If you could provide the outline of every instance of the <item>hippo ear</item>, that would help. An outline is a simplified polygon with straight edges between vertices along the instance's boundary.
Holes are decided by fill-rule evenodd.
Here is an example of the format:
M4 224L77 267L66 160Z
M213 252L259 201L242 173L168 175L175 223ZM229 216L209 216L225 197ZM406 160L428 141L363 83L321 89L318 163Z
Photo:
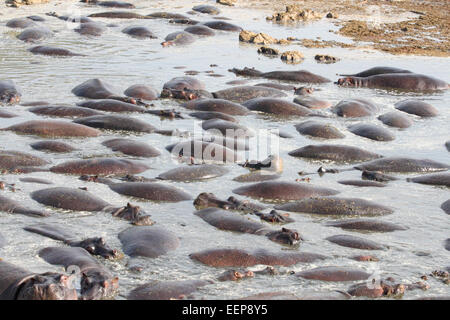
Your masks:
M234 271L234 276L237 278L239 278L239 272L238 271Z

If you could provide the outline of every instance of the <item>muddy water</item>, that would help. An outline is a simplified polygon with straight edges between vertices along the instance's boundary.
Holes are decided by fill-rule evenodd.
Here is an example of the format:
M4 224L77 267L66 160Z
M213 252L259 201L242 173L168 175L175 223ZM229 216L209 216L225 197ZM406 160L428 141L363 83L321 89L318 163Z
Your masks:
M109 27L101 37L85 37L73 32L76 25L47 16L45 24L55 31L55 36L41 43L61 47L87 55L83 57L57 58L33 55L26 50L31 46L15 38L17 32L5 27L6 21L14 17L55 11L60 14L86 14L109 10L69 1L57 6L52 4L14 10L8 8L0 17L0 78L13 80L23 89L22 101L45 100L54 103L73 104L81 100L71 94L71 88L88 79L99 78L115 86L119 93L135 83L144 83L160 90L165 82L190 70L200 71L196 77L205 83L208 91L230 87L224 83L236 79L235 75L228 72L228 68L249 66L264 71L305 69L336 81L338 73L353 73L378 65L399 67L434 76L450 82L448 59L434 58L389 56L372 50L354 50L337 48L309 49L294 45L276 46L281 50L301 50L306 60L300 65L286 65L278 58L271 59L256 53L258 46L239 43L237 33L218 32L215 37L199 39L189 46L162 48L160 44L168 33L184 29L184 26L169 24L167 20L120 20L98 19L106 24L113 23L118 27ZM360 171L349 171L334 175L312 176L310 184L338 189L342 197L359 197L392 207L396 212L381 219L407 226L409 230L383 234L366 234L362 236L389 246L389 250L374 253L381 262L355 262L348 257L368 252L337 246L325 240L329 235L354 233L323 226L328 219L292 213L295 222L287 226L299 231L306 240L297 250L321 253L333 257L317 264L299 264L286 270L300 271L318 266L337 265L359 267L404 282L417 282L421 275L449 265L449 253L443 248L443 240L449 237L450 226L448 218L439 207L449 196L449 189L408 183L402 179L390 183L384 188L360 188L338 184L337 180L360 179ZM193 215L194 208L191 201L172 204L162 204L132 200L150 214L157 223L178 234L182 243L176 251L156 259L135 259L146 268L141 274L130 273L127 268L128 258L116 262L102 261L120 277L120 292L117 298L122 300L136 285L155 280L213 279L223 271L195 263L187 257L192 252L214 247L265 248L277 251L287 249L263 237L220 231ZM351 124L364 121L380 124L376 117L362 120L330 119L347 136L336 143L356 146L388 156L408 156L450 163L450 157L443 143L450 139L449 92L419 96L432 104L441 112L438 117L427 119L414 118L414 126L404 130L389 129L397 138L390 142L375 142L352 134L346 128ZM237 283L217 283L200 289L195 297L209 299L231 299L267 291L287 290L300 296L307 290L320 291L345 290L350 284L302 280L292 276L261 276ZM23 231L24 226L34 223L37 219L0 213L0 231L10 243L0 251L0 257L38 272L62 269L48 264L37 256L38 250L46 246L59 245L55 241ZM336 27L327 21L293 26L280 26L264 21L269 11L222 7L222 14L245 29L267 33L277 38L292 37L329 40L350 41L329 32ZM295 181L299 171L315 172L321 164L289 157L288 152L304 145L323 143L297 134L293 125L305 119L295 118L283 120L255 114L239 118L240 123L254 130L276 128L290 133L294 138L280 140L280 155L284 160L283 181ZM72 230L80 237L103 235L112 247L121 248L116 234L128 227L127 223L102 213L69 212L47 209L54 213L46 222L59 224ZM57 164L68 159L115 155L100 142L124 134L108 132L97 138L66 140L80 150L68 154L58 155L33 151L29 145L40 138L1 132L0 148L31 152ZM380 114L394 110L393 104L405 97L377 90L340 88L330 83L314 87L321 88L313 95L336 103L342 99L367 97L381 106ZM232 181L235 176L248 172L237 165L229 165L230 173L222 177L198 183L168 183L181 188L195 197L202 192L212 192L222 198L228 197L240 183ZM146 142L162 151L161 157L146 161L153 167L142 175L150 178L179 165L163 147L180 139L153 134L138 135L126 134L134 139ZM27 174L52 180L56 186L84 187L115 205L123 205L130 199L116 194L103 185L81 182L75 177L45 173ZM135 12L146 14L157 11L185 13L200 2L165 1L153 4L138 0ZM2 175L1 180L15 184L18 190L14 193L6 190L2 193L29 206L40 207L29 198L29 193L45 187L19 182L19 175ZM189 119L172 121L162 120L155 116L129 114L162 129L198 130L199 123ZM159 37L153 40L136 40L120 32L122 28L131 25L146 26ZM0 128L27 120L40 118L21 105L3 108L20 116L12 119L0 119ZM429 279L430 290L408 292L405 297L449 295L448 285ZM341 58L340 62L331 65L317 64L313 56L320 52ZM155 108L176 108L183 112L176 101L154 101ZM191 18L201 21L213 20L208 15L198 14ZM210 77L206 71L211 71L224 77ZM265 80L256 79L249 82L255 84Z

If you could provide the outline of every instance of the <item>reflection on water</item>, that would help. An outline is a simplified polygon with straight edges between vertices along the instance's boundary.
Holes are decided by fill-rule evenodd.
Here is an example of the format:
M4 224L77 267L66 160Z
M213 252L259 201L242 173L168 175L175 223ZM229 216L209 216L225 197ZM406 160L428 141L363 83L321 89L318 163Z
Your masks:
M180 25L169 24L167 20L113 20L117 27L109 27L101 37L83 37L73 31L75 25L48 16L46 22L56 34L42 44L70 49L86 57L58 58L33 55L26 50L32 46L15 39L16 32L4 27L8 17L4 15L0 18L0 78L14 80L23 90L23 101L45 100L50 102L74 104L81 100L70 93L72 88L88 79L99 78L114 85L120 93L132 84L144 83L160 90L165 82L187 70L200 71L196 78L206 83L207 90L214 91L229 87L225 83L237 78L227 69L248 66L264 71L305 69L336 81L338 73L354 73L378 65L393 66L431 75L449 81L447 58L388 56L379 52L338 48L308 49L296 45L276 46L280 51L300 50L306 57L301 65L286 65L278 59L270 59L257 53L258 46L239 43L237 34L217 31L216 37L199 39L190 46L162 48L160 44L166 35L184 28ZM360 188L338 184L337 180L360 179L360 171L349 171L334 175L311 176L311 184L341 190L340 196L365 198L395 208L395 213L381 219L408 226L409 230L383 234L368 234L363 236L390 246L389 250L374 253L381 262L357 262L347 258L359 254L359 250L340 247L323 240L330 235L354 233L323 226L328 218L292 214L296 221L288 226L299 231L305 239L299 250L321 253L335 258L318 263L297 265L286 270L303 270L322 265L338 265L355 266L392 276L398 281L417 282L420 275L448 266L450 257L441 244L448 237L449 219L438 206L450 197L448 189L408 183L403 180L390 182L386 188ZM120 298L125 297L130 289L149 280L210 279L219 275L223 271L196 264L187 257L190 253L203 249L223 246L280 250L280 246L263 237L219 231L193 215L194 208L191 202L168 204L134 201L152 215L153 220L174 232L181 238L181 245L176 251L156 259L135 259L146 268L140 275L127 271L127 258L117 262L105 262L120 278ZM438 117L427 119L414 118L413 126L404 130L390 129L397 138L391 142L376 142L353 135L346 128L351 124L362 121L380 124L376 118L357 120L331 118L326 120L346 134L338 143L356 146L388 156L406 156L429 159L449 163L449 154L442 144L450 138L449 92L420 96L434 105L441 113ZM38 250L46 246L57 245L55 241L23 231L23 227L37 221L31 218L0 213L0 231L11 243L0 251L1 258L41 272L60 268L48 265L36 255ZM287 275L275 276L257 276L253 279L236 283L219 283L201 288L197 297L225 299L239 297L266 291L287 290L300 295L305 289L346 289L348 284L303 280ZM267 33L276 38L292 37L344 41L348 40L327 31L336 27L324 21L295 27L275 25L264 20L268 12L221 7L222 15L232 18L231 22L249 30ZM289 157L286 153L304 145L322 143L298 134L293 126L304 119L276 119L260 115L238 117L241 124L253 130L277 128L291 134L294 138L280 140L280 153L284 161L283 181L295 181L299 171L314 172L321 164ZM121 248L116 234L128 227L127 223L103 213L79 213L51 210L55 214L45 222L58 224L72 230L79 236L104 236L112 247ZM19 150L38 154L55 164L74 158L113 155L109 149L101 145L103 141L123 134L108 131L98 138L66 140L80 150L64 155L40 153L31 149L30 144L40 138L1 132L0 148ZM316 86L315 96L335 102L350 98L368 98L379 104L383 113L394 110L393 104L404 97L376 90L339 88L331 83ZM182 188L194 197L203 191L212 192L225 199L241 184L231 179L248 171L236 165L230 165L231 171L223 177L196 183L168 183ZM148 143L162 151L162 156L145 161L153 168L142 174L150 178L179 165L163 147L180 139L154 134L126 134L131 138ZM113 205L124 205L129 199L113 192L105 185L79 181L74 177L45 173L34 173L29 176L51 179L57 186L85 187ZM0 179L17 184L17 192L0 191L8 196L28 206L39 207L28 196L30 192L44 188L40 185L21 183L18 175L4 175ZM174 129L193 132L198 129L192 119L166 120L147 114L131 115L162 129ZM188 12L195 3L174 1L151 4L146 1L137 1L139 8L133 11L145 14L155 11ZM75 2L59 6L46 5L33 8L38 15L51 10L65 15L64 8L79 9L84 14L109 10ZM137 40L121 33L121 29L131 25L147 26L159 39ZM0 128L27 120L40 118L21 106L4 107L20 117L0 120ZM410 291L406 297L448 294L448 286L429 280L431 287L427 292ZM315 63L314 56L319 53L342 58L338 63L329 65ZM179 111L186 111L174 101L154 101L155 108L175 108ZM208 22L210 16L198 14L193 19ZM210 77L206 71L212 71L225 77ZM250 83L260 83L262 79L253 79ZM112 20L98 19L106 24Z

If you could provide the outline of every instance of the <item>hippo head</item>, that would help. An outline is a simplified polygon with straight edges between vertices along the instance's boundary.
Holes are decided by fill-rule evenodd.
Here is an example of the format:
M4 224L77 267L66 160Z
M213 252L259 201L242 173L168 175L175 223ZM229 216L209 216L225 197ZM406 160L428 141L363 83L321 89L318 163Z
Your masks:
M199 194L195 200L194 201L194 206L198 209L213 207L221 208L227 210L234 208L234 206L232 202L228 201L224 201L219 199L212 193L208 193L204 192L204 193Z
M221 275L218 279L220 281L237 281L245 278L254 277L254 273L252 271L248 270L236 270L235 269L227 271Z
M341 78L335 83L341 86L352 87L361 87L362 85L362 80L355 77L343 77L345 78Z
M15 104L19 103L21 98L21 94L16 91L3 90L0 96L0 102L3 102L7 104Z
M293 219L289 218L289 214L281 214L276 211L277 210L272 210L271 212L267 214L261 213L254 213L257 215L263 220L266 221L273 223L285 223L292 222L292 220Z
M293 245L298 244L302 239L297 231L285 228L283 228L279 231L275 231L269 234L268 236L271 240L282 244Z
M299 95L308 95L313 93L314 91L315 90L311 87L294 87L294 94Z
M73 277L61 274L49 272L47 273L33 275L20 283L20 287L17 291L16 299L19 300L77 300L78 298L76 290L72 285Z
M173 41L165 41L161 43L162 47L166 47L171 46L175 44Z
M145 226L149 226L154 224L155 223L150 217L150 215L146 215L144 211L138 206L135 206L129 203L126 203L128 204L124 207L119 208L112 212L112 216L119 217L123 219L131 221L132 224L136 225Z
M101 271L93 270L94 271L84 272L83 271L80 283L81 285L81 290L82 300L96 300L104 298L110 297L117 291L118 287L118 277L111 278L110 276Z
M97 255L102 257L106 259L113 259L118 257L118 251L110 248L102 237L92 237L94 238L89 238L81 241L77 243L77 246L81 247L87 251L92 255Z

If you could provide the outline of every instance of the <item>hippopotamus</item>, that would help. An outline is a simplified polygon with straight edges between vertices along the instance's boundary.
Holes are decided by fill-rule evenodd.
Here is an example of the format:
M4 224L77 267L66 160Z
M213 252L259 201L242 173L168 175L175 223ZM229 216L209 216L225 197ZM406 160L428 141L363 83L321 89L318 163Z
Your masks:
M407 113L416 115L420 117L432 117L436 116L440 113L439 112L435 107L428 103L415 99L408 99L396 103L395 106L396 109Z
M369 123L361 123L353 125L348 127L349 131L356 135L370 139L376 141L391 141L395 139L395 136L391 132L384 128L380 126Z
M0 111L0 118L12 118L17 117L17 115L7 111L1 110Z
M93 22L93 20L89 18L84 16L70 15L65 15L61 16L54 12L50 12L45 14L48 16L50 16L55 17L61 20L74 23L86 23Z
M7 171L12 171L16 168L25 167L36 167L43 166L49 164L49 162L41 158L28 153L10 150L0 150L0 171L6 170Z
M337 291L323 292L318 292L314 291L310 292L305 292L298 296L286 291L270 292L266 292L248 296L237 300L241 300L294 300L347 300L351 298L351 297L347 292Z
M167 300L182 299L196 291L199 288L208 285L212 283L212 281L204 280L182 280L180 281L160 281L148 283L139 286L132 290L128 296L128 300Z
M0 300L78 300L77 292L72 283L72 277L59 273L49 272L39 274L28 271L5 261L0 260Z
M148 28L140 26L130 26L123 29L122 32L123 33L127 34L134 38L143 39L155 39L157 38Z
M369 201L363 199L353 198L325 197L313 197L315 198L304 199L299 201L275 206L275 209L284 211L322 215L335 215L339 216L354 215L364 215L369 216L384 215L393 213L393 210L385 206Z
M88 17L108 18L123 19L148 19L147 17L137 13L128 11L113 11L109 12L103 12L90 14Z
M367 282L355 284L350 287L347 292L352 296L359 297L377 298L383 296L388 297L397 296L402 296L406 290L412 290L418 288L424 290L428 289L421 282L411 285L395 284L390 281L384 279L379 281L379 283L370 285Z
M228 70L237 75L252 77L263 78L277 80L293 82L300 83L313 83L318 84L330 82L332 81L328 79L305 70L291 71L280 71L264 72L257 70L253 68L249 68L245 67L244 69L239 69L235 68Z
M265 170L261 170L259 171L254 171L247 174L243 174L233 178L233 181L244 183L251 182L260 182L279 179L282 176L278 173L269 173L270 171Z
M6 26L10 28L14 28L25 29L25 28L37 26L37 24L32 20L27 18L21 17L23 18L14 18L10 20L6 23Z
M93 4L105 7L121 8L125 8L132 9L136 7L131 3L119 1L107 1L89 0L81 0L80 2L88 3L89 4Z
M338 129L331 125L311 120L311 121L302 122L302 123L295 125L296 130L302 135L306 135L312 137L326 139L341 139L345 137L345 135L341 133Z
M230 115L227 114L222 112L212 111L197 111L199 112L195 112L189 113L189 116L202 120L219 119L220 119L232 122L238 122L237 120ZM246 109L245 112L249 112Z
M192 199L191 195L179 189L172 186L160 183L148 182L126 182L124 183L113 184L109 185L110 189L120 194L132 197L144 199L152 201L163 202L177 202L184 201Z
M100 256L106 259L110 259L114 258L118 256L117 250L113 250L108 246L103 238L97 237L80 240L73 236L73 234L60 227L55 225L41 224L35 224L37 225L28 226L24 228L24 230L42 235L50 238L56 240L61 241L69 246L74 247L80 247L84 249L92 255L96 256Z
M270 223L285 224L290 223L295 221L294 219L290 218L289 214L285 213L281 214L279 213L275 210L271 210L269 213L257 212L253 212L253 214L257 216L262 220Z
M241 280L247 278L253 278L255 273L249 270L241 270L231 269L233 270L228 270L221 274L217 279L222 282L227 281L236 281Z
M364 77L351 77L340 78L337 82L338 85L348 87L361 87L394 90L419 92L428 91L434 91L447 90L449 86L446 82L436 78L421 74L409 73L391 73L389 74L381 74Z
M199 24L199 21L192 19L186 17L186 18L171 19L170 18L169 23L175 24L188 25L195 25Z
M378 159L355 166L356 169L361 170L373 171L386 172L409 173L423 173L430 172L447 171L450 167L450 166L442 163L427 159L417 159L402 157L390 157L386 158Z
M45 39L49 38L53 36L53 32L49 29L47 27L41 26L33 26L25 29L18 35L17 36L18 39L23 41L26 42L38 42Z
M204 141L194 140L189 141L181 142L166 146L166 150L167 150L174 156L178 158L182 158L188 160L196 160L208 162L222 162L231 163L236 161L237 157L236 153L232 150L219 144Z
M137 174L148 170L150 167L143 163L138 161L116 158L99 158L97 159L83 159L64 162L50 168L50 172L58 173L80 175L109 175L132 174Z
M450 251L450 238L449 238L445 240L444 245L446 250L449 251Z
M233 210L245 212L253 212L263 210L266 208L258 204L247 201L241 201L231 196L226 201L218 199L214 194L210 193L202 192L204 193L199 194L194 201L194 205L197 209L201 209L213 207L220 208L226 210Z
M363 170L361 175L363 180L364 179L367 180L371 180L379 182L386 182L398 180L395 177L383 174L379 172Z
M233 190L233 192L237 194L259 199L262 199L266 201L283 201L298 200L309 197L334 195L340 192L332 189L320 187L315 187L310 185L295 183L280 181L267 181L241 187Z
M273 252L263 249L259 249L252 251L237 249L216 248L214 249L209 249L191 254L188 256L192 259L206 265L213 267L248 267L258 265L266 265L273 266L278 265L287 267L299 263L310 263L319 260L323 260L328 257L319 254L306 252Z
M4 103L9 104L15 104L20 102L21 95L22 95L20 91L12 80L0 80L0 104Z
M288 153L290 156L297 157L312 159L317 160L330 160L336 162L358 162L381 158L382 156L378 154L371 152L355 147L344 145L307 145L307 146L294 150Z
M250 110L262 112L272 114L279 116L300 116L300 117L313 115L309 109L294 103L285 100L273 98L263 97L259 97L248 100L242 104Z
M333 282L348 281L365 280L369 278L371 274L364 271L364 270L347 267L328 266L324 267L320 267L312 269L299 272L295 274L298 277L311 280L331 281Z
M254 86L259 86L273 88L278 90L287 91L291 91L295 90L295 87L293 85L289 85L277 83L273 83L270 82L266 83L259 83Z
M182 14L177 13L161 12L155 12L148 15L147 16L147 17L152 18L173 19L187 19L188 17Z
M144 121L134 118L128 116L110 115L100 115L96 116L91 116L77 119L72 122L83 125L83 127L87 126L89 127L110 130L137 132L149 133L153 132L156 128L148 123Z
M161 154L157 149L143 142L133 141L135 140L120 138L116 138L118 139L113 139L105 141L101 144L109 148L113 151L118 151L124 154L134 156L143 157L147 158L160 156Z
M258 170L267 171L282 172L283 170L283 162L282 158L277 155L269 155L267 158L261 161L254 161L256 160L248 161L248 160L242 164L239 165L243 167L252 170Z
M60 105L43 105L39 106L35 106L27 110L35 114L47 116L52 117L66 117L70 118L79 117L87 117L96 115L100 115L104 114L104 113L91 109L83 107L70 106Z
M228 136L219 135L218 132L213 130L212 132L207 132L207 134L201 137L201 141L208 143L213 143L235 151L249 151L250 147L249 139L244 136L239 136L240 132L239 131L235 132L230 132ZM209 135L208 133L216 134L214 135ZM237 136L233 136L234 134L238 134ZM249 131L250 133L253 131Z
M217 135L221 137L225 137L230 139L239 138L244 138L252 137L255 135L254 131L242 125L232 122L224 120L218 119L213 119L209 120L202 121L202 128L209 134L213 135Z
M217 21L209 21L202 24L210 28L218 30L235 32L239 32L243 30L241 27L227 22L225 21L221 21L215 20Z
M89 127L84 125L62 121L52 120L31 120L14 125L0 130L9 131L13 131L18 134L22 134L42 136L47 137L95 137L100 135L102 133L100 131Z
M439 173L435 174L427 175L417 177L409 178L407 178L407 181L412 182L429 185L450 187L450 173Z
M118 289L118 277L115 276L88 253L85 249L78 247L48 247L39 251L39 256L47 262L54 265L61 265L68 269L78 266L81 277L80 286L81 300L89 300L107 298L114 296Z
M36 150L42 151L46 151L60 153L66 153L71 152L77 150L77 149L66 143L58 141L50 140L46 140L48 141L40 141L30 144L31 147Z
M214 98L227 100L238 103L242 103L255 98L269 97L273 98L286 97L287 95L282 91L273 88L257 86L247 86L235 86L230 88L217 91L212 93Z
M215 34L214 30L206 26L202 25L194 25L184 29L185 33L186 32L200 36L214 36Z
M443 203L442 202L441 208L445 213L450 214L450 199L448 200Z
M220 13L220 10L214 6L210 5L197 5L192 8L193 11L197 11L198 12L207 14L216 15Z
M27 50L31 52L31 53L36 54L52 56L63 56L67 57L72 56L85 56L82 54L75 53L67 49L55 47L47 46L35 46Z
M194 165L179 167L170 170L162 173L158 175L158 179L176 181L185 181L183 182L192 181L196 181L201 180L210 179L222 176L230 172L223 166L207 164L202 165Z
M338 180L340 181L336 181L341 184L346 185L361 187L386 187L386 184L379 182L375 181L357 180Z
M390 232L400 230L407 230L408 228L403 226L388 222L376 219L346 219L344 220L331 221L326 223L327 226L338 227L347 230L367 231L376 232Z
M93 110L96 110L112 112L138 112L143 113L147 112L146 108L130 103L125 102L112 99L102 99L98 100L90 100L78 103L76 105ZM96 112L96 114L86 115L86 117L94 115L100 115L104 113Z
M189 100L193 100L198 98L197 92L204 91L205 87L203 83L196 79L188 76L182 77L176 77L165 83L162 90L161 95L162 98L173 98Z
M105 26L99 23L95 22L89 22L85 23L81 23L78 27L73 30L81 35L94 36L98 37L99 36L106 31L106 30Z
M44 184L49 185L53 184L53 182L49 180L45 179L38 178L32 177L24 177L19 179L21 182L30 183Z
M138 99L147 100L155 100L158 98L158 94L156 90L148 86L141 84L137 84L131 86L124 91L124 93L126 96Z
M380 66L378 67L374 67L355 74L340 74L340 76L362 77L367 77L375 75L383 74L402 73L411 73L411 71L403 69L392 67L386 67Z
M383 250L387 248L385 246L371 240L365 239L360 237L349 235L336 235L325 238L327 240L341 246L358 249L367 250Z
M300 235L296 231L283 228L280 231L271 229L260 223L246 218L237 213L232 212L216 208L208 208L195 212L194 214L213 226L221 230L239 232L265 236L272 241L288 245L296 245L301 239Z
M92 99L112 99L130 103L136 104L136 100L132 98L119 96L115 93L113 88L108 84L99 79L91 79L86 81L72 89L72 93L77 96Z
M413 123L413 121L408 117L398 112L389 112L382 115L378 116L378 120L379 120L384 124L388 126L399 128L401 128L401 129L410 127Z
M165 37L165 41L160 44L164 47L174 45L187 45L192 43L195 42L196 38L190 33L183 31L179 31L171 33Z
M305 97L301 96L303 97L298 97L294 98L293 102L300 105L310 109L325 109L331 107L332 103L326 100L320 99L313 97Z
M118 236L123 246L124 253L132 257L138 257L138 256L151 258L155 258L177 249L180 241L176 235L170 231L165 229L153 226L146 226L144 227L132 227L120 232Z
M340 101L337 105L333 107L332 111L341 117L364 117L373 115L378 109L378 107L370 101L363 99L350 99L348 100L344 100Z
M220 112L229 115L245 115L250 113L248 109L239 104L226 100L218 98L219 99L202 99L194 100L184 103L182 106L188 109L200 111L216 112ZM224 119L228 121L230 120Z
M50 215L49 213L37 210L27 208L23 206L19 203L15 201L0 195L0 211L12 214L21 214L33 217L46 217Z

